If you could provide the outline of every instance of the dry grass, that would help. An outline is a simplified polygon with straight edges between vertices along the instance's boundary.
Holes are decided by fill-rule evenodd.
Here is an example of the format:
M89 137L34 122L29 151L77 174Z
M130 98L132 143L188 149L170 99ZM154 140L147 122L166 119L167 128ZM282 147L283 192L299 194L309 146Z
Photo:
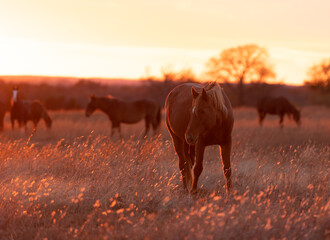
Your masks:
M225 192L225 183L219 158L219 150L215 147L209 147L205 154L204 170L199 181L199 193L195 196L188 195L182 189L177 159L164 123L158 137L141 140L140 136L143 132L143 123L123 127L124 140L109 141L109 123L106 117L100 113L86 119L82 112L55 112L51 114L54 119L52 131L47 131L42 123L35 135L29 136L18 130L11 131L7 115L6 122L7 131L0 134L0 239L194 239L329 239L330 229L329 173L330 145L330 110L326 108L304 108L303 113L303 125L299 128L285 120L285 129L279 130L277 118L267 116L263 128L258 127L255 109L241 109L235 110L234 144L232 154L233 182L233 191L229 196Z

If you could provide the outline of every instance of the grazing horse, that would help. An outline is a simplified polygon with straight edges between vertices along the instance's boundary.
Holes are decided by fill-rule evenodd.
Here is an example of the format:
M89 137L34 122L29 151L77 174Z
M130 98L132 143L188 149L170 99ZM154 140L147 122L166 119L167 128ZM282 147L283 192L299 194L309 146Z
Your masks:
M52 124L52 121L47 112L44 106L37 100L23 100L19 99L19 95L18 88L14 88L13 91L12 103L11 105L10 116L12 127L13 130L14 128L14 124L16 119L20 127L24 126L25 127L25 131L27 131L27 123L28 121L32 121L34 125L34 127L33 131L35 131L38 124L41 118L44 120L47 128L50 129Z
M165 108L166 124L173 141L174 148L179 158L179 168L182 175L183 187L193 193L196 192L198 180L203 169L203 158L205 147L211 145L219 145L220 149L223 166L223 170L226 180L226 188L228 193L231 186L231 169L230 158L232 139L231 133L233 128L234 120L231 104L221 87L215 82L206 85L194 84L189 83L180 85L173 89L166 98Z
M3 131L4 129L4 118L6 110L5 105L3 102L0 102L0 131Z
M300 111L296 109L297 108L286 99L287 98L281 97L274 98L270 97L265 97L260 101L258 102L257 107L259 118L259 123L262 127L262 123L267 113L275 115L279 115L280 119L279 124L282 129L283 125L284 116L286 113L290 119L292 115L295 122L296 122L298 126L301 124L300 117Z
M148 132L151 123L155 134L156 129L159 127L161 119L161 108L155 103L149 100L144 99L130 102L131 101L125 101L112 97L99 97L91 96L90 101L87 106L86 111L86 117L89 117L97 108L106 114L112 124L112 129L110 135L113 136L115 128L116 130L117 128L121 137L121 132L120 123L132 124L138 122L144 118L145 120L145 125L146 129L143 136L146 136Z

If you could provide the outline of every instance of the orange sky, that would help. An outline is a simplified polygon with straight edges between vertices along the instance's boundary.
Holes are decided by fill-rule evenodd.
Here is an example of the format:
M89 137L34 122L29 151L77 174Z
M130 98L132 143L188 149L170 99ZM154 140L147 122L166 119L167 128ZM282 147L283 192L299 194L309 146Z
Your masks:
M326 0L213 0L0 0L0 75L44 75L115 78L139 78L147 75L160 76L162 68L170 66L175 71L192 68L198 77L202 75L207 60L227 48L245 44L255 43L268 49L279 79L288 83L301 84L305 78L308 67L326 57L330 57L330 1Z

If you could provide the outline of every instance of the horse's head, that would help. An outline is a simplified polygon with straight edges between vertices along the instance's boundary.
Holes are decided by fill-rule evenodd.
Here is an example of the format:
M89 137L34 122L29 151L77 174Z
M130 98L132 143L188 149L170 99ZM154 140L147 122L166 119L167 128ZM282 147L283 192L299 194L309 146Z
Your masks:
M18 101L18 95L19 91L18 87L13 87L13 93L12 100L14 103Z
M301 125L300 116L300 110L297 110L293 112L293 118L296 123L300 126Z
M52 126L52 120L49 118L45 118L46 125L47 129L50 129Z
M216 125L217 117L217 112L213 104L211 104L211 95L210 97L204 88L203 88L201 93L198 93L194 87L191 88L192 99L193 97L191 115L185 135L186 142L192 145L196 144L198 139L205 131L209 130Z
M92 95L89 97L90 101L87 106L86 108L86 112L85 113L86 117L88 117L95 111L97 107L96 106L96 99L94 95Z

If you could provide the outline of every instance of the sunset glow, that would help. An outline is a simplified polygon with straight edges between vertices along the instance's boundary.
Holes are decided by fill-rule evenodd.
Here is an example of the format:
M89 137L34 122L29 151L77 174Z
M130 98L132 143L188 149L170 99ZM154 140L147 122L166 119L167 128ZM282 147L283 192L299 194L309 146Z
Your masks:
M61 0L2 0L0 11L0 75L39 75L85 77L122 78L138 79L147 76L161 77L161 69L169 65L176 71L191 68L197 77L202 77L205 65L209 58L219 54L224 49L246 44L255 43L268 49L279 81L292 84L302 84L308 68L323 59L330 56L330 16L328 12L330 8L330 2L326 0L308 1L291 0L287 1L237 0L233 1L163 0L71 0L67 1Z

